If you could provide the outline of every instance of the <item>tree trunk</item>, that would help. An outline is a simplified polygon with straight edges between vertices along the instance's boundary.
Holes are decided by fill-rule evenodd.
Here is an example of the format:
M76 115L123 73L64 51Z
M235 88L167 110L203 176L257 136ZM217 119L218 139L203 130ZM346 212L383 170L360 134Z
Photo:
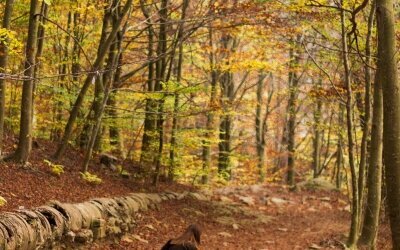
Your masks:
M162 82L168 82L168 79L166 79L167 65L166 52L167 54L167 33L168 11L168 0L161 0L161 7L159 11L160 23L157 50L157 55L158 59L156 63L156 72L155 91L162 91ZM158 147L156 161L155 163L156 165L155 171L153 177L153 185L157 186L160 174L162 156L164 141L164 105L164 97L158 100L158 116L156 124L158 133ZM171 63L173 61L171 58Z
M371 142L370 154L367 183L367 200L365 210L364 222L361 236L360 237L360 241L362 244L366 244L373 248L375 247L378 229L380 208L381 204L382 172L382 143L383 111L382 88L381 82L382 76L379 75L379 72L376 72L374 87L374 94L373 115L372 119Z
M232 117L230 113L232 108L232 104L234 92L233 73L228 70L222 74L219 80L221 87L221 100L220 100L223 112L220 118L219 133L219 141L218 146L219 150L218 159L218 173L222 175L226 180L229 180L231 176L230 162L231 146L231 139ZM228 67L230 64L230 57L235 48L235 42L232 36L226 33L221 39L222 46L225 53L224 59L227 61L225 63Z
M3 153L2 150L3 146L4 130L5 108L6 86L6 82L4 78L0 78L0 157ZM8 64L8 49L6 44L7 40L0 39L4 42L0 42L0 73L6 73L7 68ZM2 28L9 30L10 28L11 19L13 8L14 0L7 0L5 4L4 15L3 17Z
M344 79L346 91L346 116L348 147L348 152L349 164L351 173L352 191L352 208L351 225L348 242L348 245L352 247L356 244L359 232L359 211L359 192L357 180L356 168L354 158L354 141L353 137L354 133L354 128L352 115L353 99L349 61L348 54L348 47L347 34L345 28L345 15L344 10L341 10L341 27L342 57L344 68Z
M338 130L338 137L336 155L336 170L335 174L336 184L336 188L340 190L342 185L342 170L344 157L343 156L343 137L342 132L341 130L344 125L344 105L340 103L339 104L339 109Z
M140 162L142 165L151 163L154 159L155 151L154 144L156 137L156 119L157 101L151 97L146 99L145 114L142 142L141 149ZM155 32L153 27L151 23L149 23L147 28L148 42L148 52L147 56L149 61L148 68L147 91L150 92L155 91L155 78L154 74L155 72L154 67L155 65L153 57L154 55L154 42ZM150 19L150 14L145 6L147 4L142 0L140 2L142 11L146 19Z
M314 112L314 128L313 149L313 178L317 178L321 172L321 159L320 155L321 149L321 126L322 106L322 102L320 97L316 95L316 102ZM322 81L320 80L319 79L315 87L316 87L317 94L319 90L320 90Z
M56 90L64 87L66 82L67 68L67 64L63 62L68 61L69 53L70 35L66 33L65 38L65 42L63 46L64 48L60 55L59 62L58 73L59 71L58 85L54 92L55 96L57 99L54 106L53 111L53 127L51 133L50 139L53 141L59 141L61 137L62 132L60 126L59 128L59 123L62 119L62 112L64 103L60 99L62 92ZM67 29L68 33L70 32L72 19L72 12L68 13Z
M107 60L107 64L103 76L99 85L100 91L101 91L96 98L94 105L94 112L93 127L90 134L88 146L84 156L83 171L86 172L94 149L95 151L96 142L98 143L99 132L101 128L101 123L104 112L105 107L108 101L109 96L113 85L114 75L115 70L117 66L120 50L119 44L123 37L121 32L118 32L119 35L115 37L115 39L111 45L109 51ZM108 14L110 14L110 19L112 22L112 29L116 29L120 26L118 22L124 16L120 16L119 9L119 1L113 0L110 10L114 10Z
M116 107L117 107L116 93L118 88L117 83L119 83L121 75L121 67L117 67L114 77L114 91L110 94L107 103L108 108L109 106L108 113L108 114L111 118L111 124L109 125L109 129L110 145L117 148L118 152L121 156L125 158L123 138L119 128L117 125L116 117L117 115ZM119 42L118 49L119 53L117 65L121 65L122 63L122 58L123 56L121 51L122 47L122 40L118 38Z
M266 74L264 72L260 72L258 76L256 95L257 95L256 114L255 121L256 143L257 158L258 178L258 182L263 182L265 178L265 141L264 124L262 121L262 107L264 90Z
M365 81L365 85L364 110L365 110L363 118L361 121L363 125L363 132L361 146L361 151L359 167L359 181L358 179L359 200L360 222L363 222L361 220L364 204L364 195L366 170L367 166L368 156L368 139L370 135L370 127L371 105L371 96L370 98L371 90L371 70L370 66L371 62L371 39L375 13L375 6L374 2L371 6L371 8L368 19L368 30L366 38L365 51L365 63L364 67Z
M82 105L87 92L93 80L95 80L98 75L97 73L103 63L108 51L118 32L124 18L131 6L133 0L128 0L125 5L121 13L121 17L113 27L105 42L103 44L99 44L98 53L95 61L93 64L91 72L88 75L81 89L70 113L69 118L64 130L64 134L55 154L54 157L57 161L63 154L68 144L68 142L72 134L73 128L80 109Z
M100 111L104 93L104 72L96 77L94 91L94 99L90 110L81 132L78 139L79 141L79 147L82 149L87 149L88 147L91 132L92 132L95 125L95 121ZM104 6L104 15L102 25L102 29L99 44L103 44L107 38L107 33L111 23L112 11L114 8L111 3L111 6ZM111 51L114 45L115 41L109 46ZM102 70L104 66L100 65L98 70Z
M289 64L289 92L288 109L289 113L288 124L287 128L288 136L287 145L288 157L287 181L288 185L293 186L295 185L295 134L297 106L298 86L299 79L297 77L294 71L299 61L299 55L295 55L295 49L291 47L289 54L290 61ZM292 46L298 46L296 41L296 44L292 44ZM296 39L300 39L299 37Z
M400 85L398 80L397 67L397 59L395 25L394 10L394 0L376 0L377 7L376 11L377 19L378 43L378 57L377 66L382 78L383 100L383 140L386 182L389 214L392 235L393 249L400 250L400 91L399 93Z
M21 103L20 126L19 139L17 148L12 158L19 162L21 162L25 164L28 160L31 151L32 145L32 124L33 102L33 93L35 64L35 60L37 49L37 37L38 27L39 23L37 14L39 5L38 4L38 0L31 0L30 6L29 25L28 32L28 36L26 44L26 52L25 71L24 75L27 79L23 83Z
M214 123L214 114L212 110L207 113L207 118L206 127L205 140L203 140L203 149L202 154L203 166L202 184L208 184L209 171L211 166L211 140L213 133L212 134ZM208 31L209 35L209 45L211 50L209 56L211 83L210 81L211 86L209 103L209 107L213 108L216 104L216 88L218 79L218 75L215 66L215 58L213 30L212 26L210 26Z
M173 118L172 125L171 137L170 146L170 165L168 175L169 180L172 181L174 177L174 174L176 166L176 159L175 161L177 139L178 125L179 100L179 93L175 93L174 98ZM182 23L180 24L177 37L177 43L179 43L178 56L177 68L176 75L176 80L179 86L180 86L182 74L183 56L183 44L182 38L184 30L184 24L186 16L186 11L189 4L189 0L184 0L182 7L181 20Z

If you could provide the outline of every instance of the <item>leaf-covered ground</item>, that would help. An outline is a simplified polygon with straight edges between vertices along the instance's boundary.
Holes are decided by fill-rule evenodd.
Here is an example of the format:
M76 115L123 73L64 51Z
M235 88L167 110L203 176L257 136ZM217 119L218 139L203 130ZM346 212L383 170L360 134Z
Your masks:
M217 190L210 201L201 201L190 199L178 201L170 201L162 203L159 211L151 211L144 213L135 230L120 239L116 239L94 244L90 249L159 249L170 238L178 236L189 224L196 223L203 229L201 249L333 249L344 249L345 237L349 227L350 215L345 197L337 192L309 191L290 192L285 188L270 186L255 186ZM381 236L378 249L390 249L389 238ZM381 234L388 235L386 227Z
M188 199L163 202L158 210L142 213L135 230L118 239L107 239L82 248L88 249L159 249L170 238L176 237L190 224L197 223L203 231L201 249L342 249L349 226L350 216L347 197L335 191L308 190L302 189L292 192L285 186L269 184L240 187L228 187L207 192L210 200L200 200ZM183 192L194 188L182 185L162 183L157 189L147 184L124 178L108 170L102 169L95 159L90 169L104 180L101 185L91 185L80 179L81 153L76 151L68 151L65 158L61 163L65 166L65 173L58 177L53 175L43 160L49 158L55 145L44 141L35 149L30 160L32 165L25 169L15 163L0 163L0 195L7 200L6 206L0 207L2 211L10 210L23 206L27 208L43 205L48 201L55 199L65 202L78 202L97 197L110 197L122 195L132 192L154 192L168 190ZM391 249L387 222L382 220L383 225L379 233L378 249ZM127 169L134 172L133 167Z

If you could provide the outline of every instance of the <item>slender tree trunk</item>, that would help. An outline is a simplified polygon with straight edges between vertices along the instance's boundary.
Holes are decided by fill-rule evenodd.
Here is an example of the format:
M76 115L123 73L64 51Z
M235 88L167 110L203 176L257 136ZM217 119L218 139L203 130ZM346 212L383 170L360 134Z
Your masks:
M34 74L35 78L39 75L39 73L41 66L40 60L43 52L45 39L45 29L44 25L46 24L46 19L48 15L48 5L44 2L42 2L40 13L41 15L39 18L39 22L37 38L37 44L36 63L37 65L34 70ZM36 87L36 83L34 86L34 91Z
M346 116L348 147L348 152L349 164L351 173L352 189L352 208L351 225L348 242L349 246L353 247L357 242L359 231L359 211L359 192L357 180L356 168L354 158L354 141L353 137L354 133L354 128L352 115L353 97L351 83L351 79L349 62L348 53L348 47L347 34L345 28L345 15L344 10L341 11L342 51L342 57L344 68L344 78L347 97L346 102Z
M365 185L365 179L367 167L368 155L368 139L370 135L370 127L371 105L371 96L370 98L371 90L371 70L370 66L371 62L371 39L375 13L375 5L374 2L371 6L371 8L368 19L368 30L366 38L366 44L364 72L365 76L365 85L364 110L365 110L363 118L361 121L363 125L363 132L361 146L361 151L359 169L359 179L358 183L359 197L360 209L359 207L360 215L360 223L364 222L361 220L364 204L364 199L365 191L364 193Z
M124 147L122 136L119 128L116 123L116 119L117 113L116 108L117 106L116 93L118 86L116 85L120 82L122 67L117 67L114 77L114 90L110 94L107 102L107 106L109 106L108 114L112 120L109 126L110 146L117 147L119 154L125 158ZM121 36L118 40L118 49L119 53L117 63L117 65L122 65L122 60L123 56L122 49L122 33Z
M203 149L202 154L203 166L202 184L208 184L209 170L211 166L211 140L213 133L212 134L214 123L214 114L212 110L209 112L207 112L207 118L206 127L205 140L203 140ZM215 66L215 55L214 44L213 29L211 25L208 30L209 38L209 45L211 50L209 55L210 73L211 79L210 83L211 87L210 92L209 107L214 107L216 104L216 88L218 79L218 75Z
M372 119L371 142L370 154L367 183L367 189L368 189L362 233L360 237L360 243L368 245L372 248L375 249L377 235L379 222L379 217L381 202L382 174L382 151L383 107L381 77L377 71L374 86L374 94L373 115Z
M24 75L27 79L23 83L21 103L20 128L18 145L16 150L12 158L19 162L27 163L31 151L32 145L32 124L33 102L33 90L34 82L35 60L37 49L37 39L38 25L39 25L37 13L38 13L38 0L31 0L30 9L29 21L28 36L26 44L26 52L25 71Z
M343 139L342 130L341 130L344 125L344 105L340 103L339 102L339 107L338 132L338 137L336 153L336 170L335 174L336 184L336 188L340 190L342 185L342 170L344 157L343 156Z
M35 118L35 95L37 84L35 80L39 78L41 67L41 59L43 52L45 40L45 29L46 19L48 15L48 11L49 9L47 4L43 1L40 8L40 12L41 16L39 18L38 22L39 22L37 34L37 49L35 57L35 64L36 64L34 68L34 77L35 81L33 82L32 101L32 121L35 121L34 116ZM33 128L35 124L32 124Z
M103 44L99 44L98 54L94 63L93 62L92 71L88 75L81 89L70 113L69 118L64 130L64 134L62 139L60 143L54 156L55 159L59 159L63 154L68 144L68 142L72 134L73 128L80 109L82 105L87 92L92 82L98 77L97 73L103 63L108 51L118 32L124 18L128 12L131 6L133 0L128 0L125 5L121 13L121 17L113 27L105 42Z
M262 121L262 107L264 90L266 74L264 72L260 72L258 76L256 95L257 95L256 114L255 121L256 143L257 158L258 178L258 182L263 182L265 178L265 143L264 132L263 134L264 128L264 124Z
M221 86L221 100L220 100L223 111L223 113L220 118L219 133L219 141L218 146L219 150L218 159L218 173L222 175L225 179L229 180L231 176L230 156L231 154L231 141L232 115L230 114L232 107L232 103L234 96L234 88L233 73L228 70L220 75L219 81ZM235 43L234 39L231 35L227 34L220 39L225 53L224 59L226 60L225 64L229 67L231 59L231 54L235 49Z
M168 11L168 0L161 0L161 7L159 11L160 20L160 24L158 40L157 51L157 57L159 58L156 63L156 74L155 91L162 91L162 82L167 82L166 76L167 68L167 61L166 57L167 47L167 33ZM159 180L162 156L164 141L164 97L158 101L158 118L156 123L157 127L158 135L158 147L156 161L156 166L153 178L153 185L157 186ZM173 61L171 58L171 63Z
M299 80L297 77L294 69L297 65L299 61L298 55L295 55L294 48L291 48L289 54L290 61L289 66L289 92L288 109L289 113L288 124L287 128L288 136L287 144L288 158L287 181L288 185L293 186L295 185L295 135L297 108L298 84ZM292 46L297 46L297 43ZM296 39L300 39L299 37Z
M168 171L168 177L169 181L173 181L174 180L176 165L176 158L175 160L176 154L177 141L178 123L178 119L177 114L179 111L179 94L175 94L174 97L173 119L172 123L172 127L170 145L170 150L169 155L170 159L170 163Z
M222 86L222 90L223 94L222 98L225 100L222 100L223 104L223 113L220 119L219 134L219 138L220 142L218 144L219 149L218 162L218 172L223 175L224 179L230 179L231 172L230 165L231 143L231 138L232 118L230 113L229 115L230 109L230 105L231 105L230 101L225 101L230 100L233 93L233 81L231 72L225 72L221 77L220 82Z
M172 128L170 146L170 165L168 177L171 182L173 180L176 166L176 159L175 161L177 138L178 127L178 123L179 101L179 94L175 92L174 100L173 119L172 124ZM186 16L186 11L189 4L189 0L184 0L182 7L181 19L182 23L179 28L177 39L178 44L179 42L178 57L178 63L177 67L176 80L179 87L181 80L182 73L183 57L183 46L182 39L184 28L184 23Z
M72 78L73 83L78 84L79 78L79 74L81 70L80 60L81 52L78 42L82 41L83 34L80 29L79 26L81 23L81 17L79 12L75 12L73 16L74 33L74 37L78 39L74 39L72 51L72 64L71 68Z
M4 78L0 78L0 157L3 153L2 150L3 146L4 130L5 108L6 86L6 82ZM6 73L7 68L8 64L8 49L6 43L8 39L0 39L4 42L0 42L0 73ZM10 26L13 9L14 0L7 0L5 4L4 15L3 17L2 28L9 30Z
M153 145L156 138L156 119L157 101L150 97L146 99L145 116L143 132L140 161L141 164L148 164L153 162L155 153L155 150ZM148 53L147 55L149 63L148 66L148 70L147 91L150 92L155 91L155 75L154 77L155 69L155 65L153 57L154 55L154 42L155 32L152 24L150 22L147 27L148 39ZM144 0L140 0L141 9L146 19L150 20L150 14L146 7Z
M228 114L224 114L221 118L219 136L220 141L218 145L219 146L218 165L218 172L223 175L224 179L230 179L231 173L230 165L231 143L231 126L232 128L231 116ZM227 112L229 111L224 111Z
M104 91L104 82L103 80L104 76L104 72L96 77L94 91L94 99L88 116L85 122L82 130L79 136L79 147L82 149L87 149L89 142L90 138L89 138L92 131L95 125L95 121L97 118L101 108ZM101 35L100 39L99 44L103 44L107 38L107 33L112 21L112 9L113 11L115 6L111 4L104 7L104 15L103 19ZM110 45L110 51L114 45L115 41ZM104 66L101 64L99 70L102 70Z
M58 88L55 89L55 93L56 103L53 109L54 114L53 115L53 126L50 139L53 141L59 141L61 137L62 132L60 126L59 128L59 123L62 119L62 115L63 103L59 96L63 93L56 89L62 89L66 84L67 64L64 62L67 62L69 57L69 53L70 35L66 33L65 37L65 41L63 46L64 48L62 53L59 59L60 60L58 70L60 75L59 77ZM67 30L69 34L71 29L72 17L72 12L68 12Z
M108 101L109 96L113 85L113 78L116 66L117 66L119 52L119 40L123 39L121 32L118 32L119 36L117 35L114 41L111 45L109 50L105 72L103 75L100 87L102 92L97 96L98 100L94 100L99 103L93 103L98 107L94 107L94 117L93 122L94 122L89 139L88 146L84 157L83 170L85 173L88 169L88 166L97 142L100 134L101 123L104 112L105 107ZM112 22L112 29L119 27L118 21L122 18L119 12L119 0L113 0L110 10L114 10L108 14L110 14L110 19Z
M322 103L321 98L317 96L316 101L314 113L314 125L313 152L313 177L316 178L319 176L321 167L321 159L320 155L321 149L321 125L322 107ZM317 93L321 86L322 81L318 80L316 87Z
M387 190L388 206L393 245L393 249L400 250L400 90L400 84L398 80L397 67L397 57L394 10L394 1L390 0L376 0L377 7L376 11L377 19L378 41L378 57L377 66L382 78L383 100L383 140L386 184Z

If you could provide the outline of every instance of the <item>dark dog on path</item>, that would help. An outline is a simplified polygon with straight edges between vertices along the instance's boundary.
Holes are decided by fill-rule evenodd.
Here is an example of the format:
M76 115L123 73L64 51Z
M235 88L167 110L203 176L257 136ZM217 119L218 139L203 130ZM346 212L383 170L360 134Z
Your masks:
M161 250L198 250L198 246L200 243L200 238L201 232L199 228L195 225L190 225L182 235L177 238L173 239L171 239L163 246Z

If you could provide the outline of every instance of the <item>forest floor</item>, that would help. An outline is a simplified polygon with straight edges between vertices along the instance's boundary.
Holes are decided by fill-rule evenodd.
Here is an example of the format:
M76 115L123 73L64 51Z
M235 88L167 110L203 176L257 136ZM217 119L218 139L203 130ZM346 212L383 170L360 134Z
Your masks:
M216 190L211 200L207 201L202 201L190 199L168 201L161 204L159 211L149 211L144 213L135 230L120 239L108 240L95 244L87 249L93 250L108 249L120 250L125 249L160 249L168 239L179 236L189 224L198 224L203 231L201 249L252 249L263 250L326 249L346 249L344 246L350 222L350 214L346 197L337 192L331 192L312 190L292 192L286 188L273 185L254 186L227 188L223 190ZM391 249L388 227L386 223L380 230L377 250Z
M168 239L179 236L189 224L198 224L203 232L202 237L201 249L277 249L281 250L302 249L343 249L350 222L349 202L346 196L336 191L327 191L315 189L302 189L292 192L286 187L279 184L267 184L246 186L217 188L207 192L210 200L196 200L188 198L181 200L164 201L158 210L152 210L142 213L136 228L131 232L118 239L107 239L101 242L96 242L84 249L103 249L159 249ZM50 160L55 145L46 141L39 141L33 152L30 160L31 166L27 168L14 163L0 163L0 195L7 200L7 205L0 207L0 211L7 211L21 207L30 208L46 204L50 200L58 200L64 202L80 202L97 197L113 197L135 192L159 192L167 190L180 192L196 190L193 187L179 184L170 184L162 183L156 188L146 183L131 179L123 178L109 170L100 167L100 163L95 159L89 170L103 179L101 185L91 185L82 180L80 176L82 153L69 149L61 163L65 168L65 173L58 176L53 175L44 160ZM378 249L391 249L387 223L384 219L379 234ZM138 166L126 166L127 171L134 171ZM8 145L9 152L14 145L11 138Z

